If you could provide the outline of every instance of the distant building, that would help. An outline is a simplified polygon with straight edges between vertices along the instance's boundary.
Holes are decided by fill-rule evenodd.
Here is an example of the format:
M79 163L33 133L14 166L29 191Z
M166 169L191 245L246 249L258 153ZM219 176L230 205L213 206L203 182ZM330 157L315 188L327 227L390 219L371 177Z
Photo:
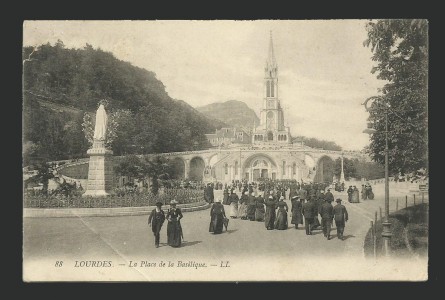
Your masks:
M215 147L224 146L228 146L232 144L251 144L251 136L244 131L240 129L236 128L222 128L216 131L212 134L206 134L208 141Z

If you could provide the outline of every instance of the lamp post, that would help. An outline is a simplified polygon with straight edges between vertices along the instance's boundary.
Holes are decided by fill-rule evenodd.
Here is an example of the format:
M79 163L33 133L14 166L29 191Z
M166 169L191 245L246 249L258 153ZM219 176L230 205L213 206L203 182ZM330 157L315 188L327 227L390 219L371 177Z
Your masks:
M382 224L383 226L383 230L382 235L384 243L383 245L384 249L384 255L388 257L390 254L390 242L392 234L391 231L391 224L389 221L389 169L388 146L388 111L389 105L386 103L384 103L385 113L385 166L385 218ZM369 100L386 101L381 97L369 97L363 104L365 107L366 111L369 111L367 104ZM372 134L378 132L372 128L372 123L368 122L368 128L363 131L363 132L368 134Z
M344 160L343 156L344 154L342 150L341 157L341 168L340 183L345 182L344 167Z

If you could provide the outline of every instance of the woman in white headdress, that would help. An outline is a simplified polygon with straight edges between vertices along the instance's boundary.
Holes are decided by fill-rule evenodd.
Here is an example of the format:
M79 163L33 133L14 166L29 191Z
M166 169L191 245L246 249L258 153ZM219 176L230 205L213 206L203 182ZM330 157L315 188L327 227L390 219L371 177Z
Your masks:
M238 206L239 198L237 194L232 190L229 198L230 204L230 209L229 216L232 218L237 218L238 214Z
M211 232L215 234L219 234L222 233L224 223L224 219L226 218L224 207L221 202L221 198L217 198L213 204L212 205L210 212L211 219L209 228L209 232Z

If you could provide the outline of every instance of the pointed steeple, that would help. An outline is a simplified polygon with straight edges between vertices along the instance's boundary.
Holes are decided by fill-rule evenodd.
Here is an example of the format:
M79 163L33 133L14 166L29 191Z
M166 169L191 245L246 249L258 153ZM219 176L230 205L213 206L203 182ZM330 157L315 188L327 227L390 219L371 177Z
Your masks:
M270 31L270 38L269 49L268 54L267 65L271 66L276 67L276 62L274 54L273 44L272 31Z
M277 65L274 53L273 45L272 32L271 30L270 33L270 39L269 46L268 57L266 61L266 65L265 69L266 77L276 77L277 75Z

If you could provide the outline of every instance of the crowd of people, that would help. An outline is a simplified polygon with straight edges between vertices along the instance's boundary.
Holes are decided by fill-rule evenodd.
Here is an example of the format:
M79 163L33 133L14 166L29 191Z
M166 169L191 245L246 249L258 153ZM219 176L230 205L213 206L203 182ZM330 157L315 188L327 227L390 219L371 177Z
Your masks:
M374 199L374 195L372 189L372 187L369 182L366 182L366 184L362 184L360 193L358 189L354 184L354 186L350 186L347 190L348 198L348 202L353 203L359 203L360 201L360 194L362 200L368 200L366 199L372 200Z
M334 197L327 185L322 183L299 183L295 181L268 181L259 183L243 181L237 182L233 181L232 185L226 185L222 197L214 198L214 184L210 183L204 188L204 199L211 204L209 231L214 234L222 234L224 227L228 226L229 218L253 221L264 223L266 230L287 230L289 220L296 230L304 223L306 235L312 235L313 230L323 230L324 235L329 241L331 238L330 233L334 220L336 225L338 238L344 240L343 235L345 224L348 220L348 213L340 198L336 199L337 204L333 207ZM168 245L175 247L180 247L183 236L180 220L183 216L180 209L175 207L177 202L173 200L167 213L163 211L161 202L156 203L156 207L150 215L148 222L155 236L155 246L159 247L159 233L165 220L168 220L167 231L167 237ZM285 200L287 195L291 201L291 206L290 210ZM237 191L241 191L241 196L238 196ZM226 215L226 207L228 207L228 212Z
M348 218L347 210L341 203L341 198L336 199L337 204L334 208L332 204L334 197L329 188L325 194L324 189L316 190L317 184L308 184L295 189L290 189L288 194L292 204L290 211L288 206L285 201L287 189L278 185L273 188L274 189L261 191L259 190L243 191L240 198L232 189L230 194L225 193L221 204L221 199L217 199L213 205L211 211L211 228L210 232L217 234L222 232L224 219L227 219L224 207L224 205L229 206L228 216L233 219L239 218L245 220L264 222L266 230L284 230L288 229L288 214L291 213L291 222L297 230L299 225L305 224L306 234L311 236L313 230L322 229L326 238L330 240L330 228L335 218L337 229L337 234L338 238L343 240L343 235L344 225ZM322 220L320 224L319 218L319 214Z

